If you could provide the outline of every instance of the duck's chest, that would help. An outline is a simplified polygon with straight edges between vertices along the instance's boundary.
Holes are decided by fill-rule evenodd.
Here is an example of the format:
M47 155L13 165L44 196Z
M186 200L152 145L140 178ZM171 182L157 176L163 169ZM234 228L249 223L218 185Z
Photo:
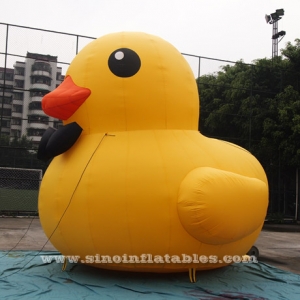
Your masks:
M190 170L208 163L209 159L199 146L197 141L191 139L191 137L199 137L198 133L175 130L158 130L152 131L119 132L103 134L83 135L70 150L54 159L51 163L44 177L41 190L47 189L54 193L64 194L68 198L76 191L82 190L85 196L95 193L109 197L118 191L119 196L129 197L138 193L142 195L151 194L177 192L180 183Z

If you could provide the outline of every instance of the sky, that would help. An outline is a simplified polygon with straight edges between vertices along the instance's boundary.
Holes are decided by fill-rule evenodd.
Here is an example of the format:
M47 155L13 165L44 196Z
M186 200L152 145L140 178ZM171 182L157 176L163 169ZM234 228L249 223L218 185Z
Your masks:
M239 0L71 0L53 0L49 1L33 0L12 0L6 1L2 0L0 14L0 23L5 23L44 29L93 37L99 37L109 33L121 31L139 31L156 35L166 40L175 46L180 52L200 56L232 61L242 60L247 63L251 63L256 59L272 57L272 25L266 23L265 15L273 13L278 9L284 8L285 14L278 23L278 31L285 30L287 35L279 42L279 50L285 47L287 42L294 43L295 39L300 37L300 24L296 21L300 12L300 0L253 0L249 1ZM54 52L63 47L63 43L59 42ZM23 44L30 48L29 41L27 37ZM3 40L4 30L0 30L0 39ZM215 71L211 62L211 72ZM22 41L22 36L18 39Z

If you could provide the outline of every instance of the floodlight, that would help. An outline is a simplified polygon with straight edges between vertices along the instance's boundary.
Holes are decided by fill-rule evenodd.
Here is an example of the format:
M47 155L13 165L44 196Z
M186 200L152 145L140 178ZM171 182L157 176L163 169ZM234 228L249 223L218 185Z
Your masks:
M278 9L277 8L276 13L278 16L283 16L284 14L284 9Z
M277 33L272 36L272 39L279 39L277 38L281 37L285 36L286 32L285 31L281 31Z
M279 19L279 17L276 12L274 13L273 13L270 15L273 21L275 21Z
M266 13L265 18L265 19L268 24L271 20L271 19L270 15L267 15Z

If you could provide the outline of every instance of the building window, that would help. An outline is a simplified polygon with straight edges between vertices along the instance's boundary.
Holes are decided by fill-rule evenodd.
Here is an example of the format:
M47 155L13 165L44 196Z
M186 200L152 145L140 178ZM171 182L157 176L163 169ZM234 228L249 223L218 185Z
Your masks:
M23 102L24 97L24 93L20 92L14 92L14 99L17 100L22 100Z
M1 126L4 128L10 128L10 121L8 120L2 120L1 122Z
M3 71L1 72L0 73L0 80L4 80L5 79L5 80L9 81L13 81L14 75L13 73L6 73L8 72L4 73ZM5 74L5 78L4 78L4 74Z
M19 75L24 76L25 74L25 68L19 67L15 67L14 71L15 69L15 75Z
M3 111L0 107L0 115L5 116L11 116L11 109L9 109L3 108Z
M0 83L0 91L3 91L4 89L4 92L11 92L13 88L13 85L7 85L7 83L4 87L4 85Z
M61 72L57 72L56 75L56 80L62 80L62 76Z
M24 80L20 80L16 79L15 81L15 85L14 83L15 87L20 88L24 88Z
M57 129L63 126L63 125L62 121L53 121L53 127Z
M13 104L12 111L15 112L22 113L23 111L23 106L21 105Z
M11 135L14 137L20 138L21 134L21 131L19 130L12 129L11 131Z
M28 118L28 123L38 123L47 124L48 126L49 118L50 117L45 116L33 115L29 115Z
M38 102L34 101L36 102L31 102L29 105L29 109L32 110L42 110L41 102Z
M52 69L50 65L48 64L50 63L44 62L35 62L32 66L32 72L37 71L45 71L51 74L52 73Z
M30 136L43 136L44 132L45 132L45 129L38 129L32 128L28 128L27 131L27 135Z
M11 124L14 125L21 125L22 123L22 119L18 118L12 118L11 120Z
M12 102L12 97L10 96L3 96L5 97L1 96L0 97L0 103L7 104L11 104Z
M49 91L41 90L34 90L30 91L30 96L33 97L42 97L46 95L48 92L49 94Z
M47 86L51 86L51 78L46 77L42 76L31 76L31 84L39 83L49 85Z

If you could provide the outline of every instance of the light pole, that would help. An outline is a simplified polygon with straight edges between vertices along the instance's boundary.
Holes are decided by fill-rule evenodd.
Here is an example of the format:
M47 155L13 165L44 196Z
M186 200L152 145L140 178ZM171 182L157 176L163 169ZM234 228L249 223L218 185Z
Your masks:
M278 22L284 14L284 9L277 9L276 12L269 15L266 14L265 17L267 24L271 24L273 25L272 36L272 59L278 56L278 44L285 35L286 33L287 32L283 31L278 32ZM278 42L279 37L283 37L279 40Z

